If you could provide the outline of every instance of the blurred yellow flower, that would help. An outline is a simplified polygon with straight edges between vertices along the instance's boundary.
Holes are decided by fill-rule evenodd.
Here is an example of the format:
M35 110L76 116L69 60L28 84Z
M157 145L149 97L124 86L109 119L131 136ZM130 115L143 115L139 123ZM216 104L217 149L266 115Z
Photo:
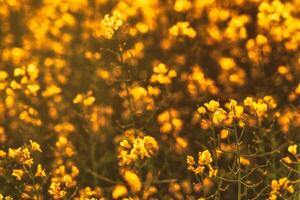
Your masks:
M142 183L140 179L137 174L132 171L128 170L125 170L123 173L123 177L125 181L126 181L129 186L131 190L131 191L135 192L139 192L140 191L142 187Z
M116 185L113 190L112 193L112 197L113 199L117 199L121 197L125 196L129 193L128 192L127 188L123 185Z
M38 164L37 169L35 175L37 177L45 177L46 175L45 171L46 170L42 169L42 165L40 164Z
M198 163L201 165L206 165L211 164L213 160L209 151L207 150L202 151L204 152L199 152L198 158L199 157Z
M297 153L297 144L293 145L290 145L288 148L288 150L291 154L296 155Z
M14 169L12 173L12 176L15 176L17 180L21 180L24 174L24 171L21 169Z
M30 143L32 151L37 151L42 152L42 151L39 144L38 143L31 140L30 139Z

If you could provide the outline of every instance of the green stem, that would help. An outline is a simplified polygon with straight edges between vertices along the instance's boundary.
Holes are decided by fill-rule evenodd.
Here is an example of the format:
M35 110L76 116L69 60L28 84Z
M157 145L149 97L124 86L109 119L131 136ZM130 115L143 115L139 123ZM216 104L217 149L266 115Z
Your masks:
M30 180L31 180L34 192L37 196L37 200L41 199L39 198L40 194L39 190L36 188L35 176L34 175L32 171L31 172L31 168L29 169L27 169L24 165L24 170L28 172Z
M242 189L241 174L241 170L240 155L241 157L240 151L240 147L237 131L236 125L235 127L235 131L234 129L235 135L235 137L237 149L236 154L237 152L237 176L238 192L238 200L241 200L242 193Z
M215 130L214 127L211 127L211 130L214 138L213 145L214 148L212 149L214 149L213 152L215 166L218 168L217 153L216 151L219 146L220 146L219 144L219 140ZM222 192L218 189L217 191L217 195L220 200L221 193ZM218 187L219 189L220 184L221 185L219 181L219 179L216 179Z
M95 153L95 142L93 133L90 132L90 144L91 146L90 151L91 167L92 171L96 171L97 170L96 168ZM97 179L93 176L93 184L95 187L98 183Z
M201 178L201 183L203 188L203 192L204 198L205 198L207 194L206 195L206 190L204 185L203 182L204 178L202 172L200 176Z
M127 67L127 80L130 80L128 81L124 81L125 85L126 95L126 99L129 105L129 108L131 117L131 121L133 125L134 131L135 135L136 133L136 128L135 113L131 97L130 98L130 93L129 89L130 85L129 86L129 82L131 79L132 81L131 76L129 69ZM122 66L125 67L123 55L123 47L120 47L120 53L119 51L120 61Z

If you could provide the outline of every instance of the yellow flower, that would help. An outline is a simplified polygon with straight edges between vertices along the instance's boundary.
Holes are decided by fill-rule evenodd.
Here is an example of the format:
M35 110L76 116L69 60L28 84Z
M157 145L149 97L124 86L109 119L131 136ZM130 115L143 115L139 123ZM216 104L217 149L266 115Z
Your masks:
M244 157L240 157L240 163L243 165L250 165L250 160Z
M256 113L259 117L263 116L263 115L267 110L267 104L263 103L256 103L258 104L254 104L254 106L253 106L256 111Z
M260 120L261 120L263 116L264 116L268 109L268 107L267 103L265 103L263 99L258 99L258 101L257 102L253 101L254 100L250 97L247 97L244 101L244 105L249 107L252 113L256 115L259 119ZM275 103L274 103L272 98L267 96L265 99L270 103L270 106L276 106L275 105Z
M290 185L285 188L288 192L292 194L293 192L294 194L294 187L291 185Z
M287 177L282 177L284 178L280 178L278 182L280 186L282 186L288 181Z
M214 125L221 125L226 118L227 118L226 111L221 108L217 108L212 115L212 121Z
M214 169L210 164L209 167L209 177L216 177L218 172L218 169Z
M211 123L207 120L201 120L200 124L202 129L207 130L211 125Z
M277 200L277 196L274 194L273 194L267 199L270 200Z
M170 35L175 36L173 37L180 36L187 36L187 37L192 39L196 37L197 34L195 30L190 26L190 22L186 21L182 22L177 22L176 25L172 26L169 30Z
M1 150L0 151L0 158L4 158L7 154L5 151Z
M82 102L84 97L83 96L82 94L77 94L75 98L73 99L73 103L76 104L81 103Z
M30 159L30 152L27 147L26 147L22 149L21 152L22 157L26 159Z
M137 174L132 171L128 170L125 170L125 171L123 175L124 180L127 182L130 188L133 192L139 192L141 190L142 184L140 179Z
M157 187L153 186L151 186L147 188L143 191L143 195L142 199L151 199L151 197L150 196L158 192L158 191Z
M71 176L74 177L78 176L79 172L79 170L74 164L71 168Z
M144 159L146 157L150 158L149 157L158 151L159 147L157 142L153 137L149 136L146 136L142 138L134 138L132 142L126 139L121 142L120 143L120 149L118 157L119 157L121 166L122 165L128 165L140 158L140 159Z
M8 73L5 71L0 71L0 81L3 81L4 80L8 77Z
M211 112L215 112L220 105L218 104L220 103L214 100L210 100L212 101L209 101L209 103L205 103L204 106Z
M247 106L251 106L253 103L253 98L251 97L247 97L244 101L244 105Z
M287 156L281 159L285 162L285 163L290 164L293 162L290 157Z
M192 7L192 3L188 0L176 0L173 8L174 8L175 11L180 12L184 12L188 10Z
M277 104L275 100L272 96L264 96L263 99L267 104L268 108L272 109L276 108Z
M167 67L164 63L162 63L158 64L158 65L153 67L153 72L159 74L164 74L168 72L168 68Z
M30 143L32 151L37 151L42 152L41 148L40 150L40 145L38 143L31 140L30 139Z
M190 156L187 156L187 164L193 166L195 165L195 162L194 157Z
M51 196L55 199L60 199L66 196L66 191L62 190L61 188L61 184L59 183L51 183L51 184L48 191L50 195L53 195Z
M292 194L293 192L294 194L294 189L293 184L292 186L290 179L289 181L287 177L283 177L278 180L272 180L271 185L271 190L272 188L271 195L269 198L273 196L273 199L275 194L275 198L282 190L288 191L287 192Z
M103 37L107 39L111 39L116 31L122 26L123 22L122 16L120 12L114 10L113 15L108 15L108 14L104 16L104 18L101 22L102 33Z
M213 160L209 151L207 150L202 151L204 152L199 152L199 159L198 161L199 165L207 165L211 163L212 163Z
M153 72L155 73L151 76L150 81L152 83L158 83L167 85L172 83L172 79L176 77L177 76L177 72L173 69L170 70L164 63L159 63L159 64L153 67Z
M24 171L21 169L14 169L12 173L12 176L15 176L17 180L21 180L24 174Z
M297 153L297 144L293 145L290 145L288 148L288 150L291 154L296 155Z
M69 188L74 186L76 183L75 182L69 174L65 174L67 175L64 175L63 180L65 184L65 186Z
M207 113L206 112L206 111L205 107L202 106L197 109L198 113L203 114Z
M231 98L229 102L225 104L225 106L230 112L229 111L229 116L232 117L240 118L244 112L244 110L243 106L237 105L237 101L236 101L232 99Z
M45 91L43 91L42 96L45 97L50 97L55 95L61 93L62 89L56 86L56 85L52 85L48 87L47 87Z
M229 130L227 129L222 129L220 132L220 138L223 139L227 139L229 135Z
M235 67L236 65L235 61L233 61L235 60L229 57L222 57L219 61L219 63L222 69L227 70L229 70Z
M96 100L94 96L91 96L87 97L87 98L83 100L83 105L88 106L94 105L93 104L95 101Z
M12 200L14 199L10 196L5 196L5 199L4 197L1 193L0 196L0 200Z
M21 154L21 148L15 149L9 148L8 151L8 157L13 159Z
M171 69L168 73L168 77L171 78L175 78L177 76L177 72L173 69Z
M176 140L175 149L177 152L181 152L187 148L188 146L188 141L184 138L180 137L176 137Z
M279 190L280 188L280 186L277 180L272 180L271 183L271 189L275 191Z
M195 174L199 174L203 172L204 171L204 167L203 166L199 166L197 167L193 170Z
M93 95L93 93L90 89L86 94L77 94L75 98L73 99L73 103L76 104L82 103L83 105L88 107L93 105L96 99Z
M128 194L128 192L127 188L123 185L116 185L113 190L112 193L112 195L113 199L117 199Z
M124 140L120 142L120 146L127 149L133 148L132 147L128 141L129 140Z
M282 177L284 178L280 178L279 181L278 180L280 186L284 189L290 193L294 193L294 189L287 177Z
M42 170L42 165L40 164L38 164L36 173L35 174L36 177L42 177L46 176L46 174L44 170L43 168Z
M23 164L29 166L27 167L31 167L33 163L34 163L32 158L28 159L23 162Z

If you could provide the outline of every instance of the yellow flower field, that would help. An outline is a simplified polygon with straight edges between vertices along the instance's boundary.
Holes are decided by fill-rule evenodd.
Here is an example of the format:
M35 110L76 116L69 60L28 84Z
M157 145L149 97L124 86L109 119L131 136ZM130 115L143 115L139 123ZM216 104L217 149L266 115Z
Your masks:
M0 200L45 200L49 199L66 200L186 200L300 200L300 0L0 0Z

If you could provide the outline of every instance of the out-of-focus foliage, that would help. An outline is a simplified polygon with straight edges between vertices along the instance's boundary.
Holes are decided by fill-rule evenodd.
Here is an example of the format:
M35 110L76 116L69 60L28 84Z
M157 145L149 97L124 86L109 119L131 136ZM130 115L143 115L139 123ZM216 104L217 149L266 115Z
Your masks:
M213 199L270 199L300 199L300 37L300 0L0 0L0 199L78 199L121 199L125 200L154 199L194 200Z

